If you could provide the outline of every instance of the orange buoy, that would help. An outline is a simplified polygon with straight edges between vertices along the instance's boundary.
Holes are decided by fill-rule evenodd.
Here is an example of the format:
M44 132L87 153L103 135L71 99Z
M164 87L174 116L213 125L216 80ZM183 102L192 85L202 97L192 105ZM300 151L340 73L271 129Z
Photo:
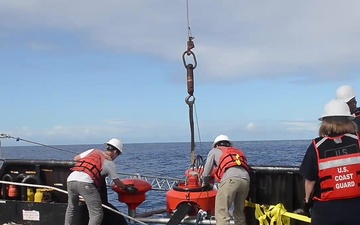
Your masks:
M194 209L190 213L191 216L196 215L198 210L201 209L205 211L209 214L214 215L215 201L217 190L211 186L206 189L203 188L199 178L201 176L203 167L199 168L200 169L194 168L185 171L186 178L186 182L181 182L174 185L172 190L169 190L166 194L166 199L167 205L166 209L169 214L171 214L175 212L182 203L188 203L193 206Z
M14 185L10 185L8 191L8 195L10 198L14 198L18 196L18 191L16 186Z
M197 209L201 209L205 211L209 214L214 215L215 211L214 212L215 204L215 199L217 192L217 190L199 191L194 192L188 191L183 192L181 191L177 191L173 189L166 193L166 199L167 205L166 209L169 214L171 214L175 212L179 206L183 203L188 203L192 205ZM197 210L195 210L191 215L193 216L197 214Z
M185 171L185 177L187 177L189 179L190 176L195 173L195 177L196 175L198 179L201 175L202 177L203 171L203 166L202 166L198 168L191 168ZM208 183L213 184L215 183L215 174L216 170L214 168L211 172L210 177L210 182Z
M136 210L136 206L137 207L146 200L146 192L152 189L152 187L150 183L144 180L140 179L125 179L121 181L126 185L132 185L138 189L138 192L134 194L131 194L122 189L115 185L111 186L113 190L118 193L118 199L119 201L124 203L128 205L129 210Z

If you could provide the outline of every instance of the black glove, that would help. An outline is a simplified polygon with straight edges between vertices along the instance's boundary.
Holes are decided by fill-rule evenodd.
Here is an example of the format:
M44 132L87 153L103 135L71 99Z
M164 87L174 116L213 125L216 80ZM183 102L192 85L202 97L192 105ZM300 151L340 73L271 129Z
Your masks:
M213 189L212 185L210 183L211 177L209 176L204 176L203 178L202 191L208 191Z
M311 209L313 205L313 201L312 199L307 202L304 201L303 203L303 207L298 209L294 211L294 213L302 215L309 217L311 217L310 209Z
M312 204L308 202L304 202L303 209L303 215L310 217L311 217L310 210L310 209L312 206Z
M210 185L210 181L211 177L209 176L204 176L203 179L203 187L208 186Z
M135 185L129 184L124 186L126 187L124 188L126 192L131 193L129 194L134 194L138 192L138 189L135 187L133 186Z

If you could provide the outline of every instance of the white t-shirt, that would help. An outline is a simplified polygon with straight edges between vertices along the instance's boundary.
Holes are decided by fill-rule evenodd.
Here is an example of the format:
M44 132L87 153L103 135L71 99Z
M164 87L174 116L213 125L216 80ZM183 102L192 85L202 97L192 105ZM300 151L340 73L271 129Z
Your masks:
M103 168L101 172L102 175L108 176L113 180L119 178L118 174L117 173L116 166L114 162L110 160L105 159L103 164L102 166ZM67 181L77 181L89 183L94 183L90 176L86 173L82 171L74 171L68 176ZM83 158L95 149L90 149L80 154L80 158Z

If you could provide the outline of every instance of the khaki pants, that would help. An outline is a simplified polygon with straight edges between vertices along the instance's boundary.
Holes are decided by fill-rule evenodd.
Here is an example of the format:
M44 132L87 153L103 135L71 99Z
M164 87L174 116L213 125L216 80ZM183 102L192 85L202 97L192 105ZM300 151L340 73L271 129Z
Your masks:
M215 211L216 225L229 225L231 217L229 211L230 207L234 204L234 209L233 213L234 221L235 225L246 225L244 210L244 206L246 198L248 195L249 190L250 182L244 179L236 178L230 178L220 183L219 189L216 196L215 207Z

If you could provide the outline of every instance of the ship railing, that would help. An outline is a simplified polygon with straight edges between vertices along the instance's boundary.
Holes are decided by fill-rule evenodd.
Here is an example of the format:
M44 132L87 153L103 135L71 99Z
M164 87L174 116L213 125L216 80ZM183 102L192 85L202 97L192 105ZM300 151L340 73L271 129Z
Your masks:
M181 181L183 181L183 179L171 177L163 177L151 175L142 175L138 173L130 173L118 172L120 179L141 179L146 181L150 183L152 187L152 190L159 191L166 191L171 190L174 185ZM106 177L106 181L108 186L112 186L113 183L111 179L107 178Z

